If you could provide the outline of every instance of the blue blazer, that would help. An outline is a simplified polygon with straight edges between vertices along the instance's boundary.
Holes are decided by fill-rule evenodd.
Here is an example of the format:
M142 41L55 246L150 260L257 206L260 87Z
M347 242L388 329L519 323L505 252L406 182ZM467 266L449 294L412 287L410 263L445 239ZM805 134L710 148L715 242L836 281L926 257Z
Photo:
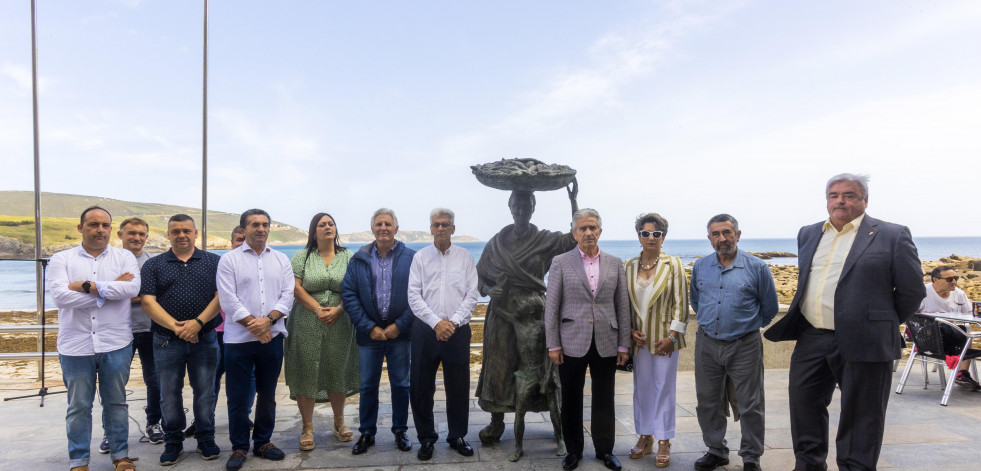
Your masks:
M357 345L368 346L383 343L370 339L369 332L376 326L384 328L393 323L398 327L400 335L392 341L409 341L411 334L411 327L415 317L409 306L407 297L409 272L415 251L406 247L403 243L397 242L392 251L393 260L392 275L392 291L388 319L382 320L376 305L375 285L370 256L370 251L374 243L363 246L351 257L342 285L342 297L344 308L356 330Z
M888 361L900 358L902 349L898 326L911 317L926 294L920 261L908 228L876 219L866 215L859 227L857 235L844 263L834 296L835 311L834 315L835 333L841 355L847 361L873 362ZM786 316L765 332L764 336L771 341L796 340L808 324L801 311L801 298L805 291L814 253L823 234L822 229L824 222L802 227L798 234L799 264L799 275L797 291Z

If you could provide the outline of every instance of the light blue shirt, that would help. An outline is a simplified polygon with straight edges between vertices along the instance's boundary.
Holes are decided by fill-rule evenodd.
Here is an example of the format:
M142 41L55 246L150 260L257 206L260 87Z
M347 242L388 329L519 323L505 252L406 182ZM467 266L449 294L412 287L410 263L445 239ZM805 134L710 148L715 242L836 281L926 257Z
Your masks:
M377 248L377 244L372 244L371 253L371 263L375 286L376 307L382 319L387 319L391 302L392 288L392 269L394 257L392 255L395 248L400 242L396 240L396 244L387 252L386 257L381 257L380 253Z
M691 305L697 316L697 321L701 330L710 337L720 340L729 341L738 339L769 324L778 312L778 304L776 291L772 275L766 263L756 257L739 250L733 262L727 267L723 268L715 254L698 259L694 264L690 284L690 297Z

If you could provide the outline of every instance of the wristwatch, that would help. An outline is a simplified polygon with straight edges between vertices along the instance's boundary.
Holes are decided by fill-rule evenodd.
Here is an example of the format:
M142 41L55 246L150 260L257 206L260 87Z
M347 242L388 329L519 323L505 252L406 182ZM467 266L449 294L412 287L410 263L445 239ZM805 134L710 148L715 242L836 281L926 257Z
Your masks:
M270 325L274 325L278 320L279 319L275 317L271 314L269 314L266 316L270 321Z
M84 281L81 286L82 290L86 293L90 293L91 286L91 282L89 281Z

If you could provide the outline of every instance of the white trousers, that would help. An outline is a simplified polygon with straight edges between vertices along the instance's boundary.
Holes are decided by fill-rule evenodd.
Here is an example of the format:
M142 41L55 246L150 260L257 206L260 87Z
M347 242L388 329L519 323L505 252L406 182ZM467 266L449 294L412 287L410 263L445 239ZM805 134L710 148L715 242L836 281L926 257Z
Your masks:
M646 346L637 351L633 358L634 369L633 373L634 383L634 392L633 401L635 429L639 435L652 435L659 440L667 440L675 437L676 401L676 381L679 355L678 351L673 352L670 357L650 354Z

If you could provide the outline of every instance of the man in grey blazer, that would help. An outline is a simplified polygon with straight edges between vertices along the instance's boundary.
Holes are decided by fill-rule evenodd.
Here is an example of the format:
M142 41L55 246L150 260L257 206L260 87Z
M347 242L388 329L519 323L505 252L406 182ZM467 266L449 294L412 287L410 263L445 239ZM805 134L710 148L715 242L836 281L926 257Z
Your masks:
M549 359L558 366L562 391L561 419L567 454L563 460L563 469L570 470L577 468L583 452L583 391L586 369L590 370L592 390L592 437L596 455L609 470L621 470L620 462L612 453L614 444L614 385L616 366L627 362L630 342L630 314L624 267L620 259L599 250L597 243L602 232L600 215L594 209L581 209L573 215L573 234L578 247L553 258L548 278L544 318Z
M894 360L901 356L900 324L910 318L925 295L921 265L908 228L872 218L864 213L868 203L868 176L842 174L831 178L825 187L829 220L803 227L798 234L799 258L799 277L797 291L786 316L763 334L771 341L797 340L789 372L789 390L792 436L798 470L827 470L828 438L828 409L837 382L841 392L841 410L836 441L838 469L843 470L875 470L880 452Z

